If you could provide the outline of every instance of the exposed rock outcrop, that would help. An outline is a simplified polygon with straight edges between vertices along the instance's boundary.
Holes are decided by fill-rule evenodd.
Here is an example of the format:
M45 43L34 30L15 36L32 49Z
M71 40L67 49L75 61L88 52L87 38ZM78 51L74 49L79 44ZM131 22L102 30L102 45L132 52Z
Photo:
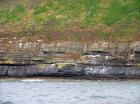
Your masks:
M130 67L120 66L122 67L116 66L97 66L89 64L83 64L71 65L67 65L62 68L58 68L57 65L53 64L49 64L51 65L44 66L40 68L39 67L35 65L25 66L18 65L16 66L0 66L0 76L18 77L35 76L66 76L83 77L96 77L101 78L99 77L108 78L140 78L140 68L138 67Z
M90 77L100 77L121 78L140 78L140 42L135 42L130 44L126 43L115 44L115 43L110 44L106 42L99 42L97 43L92 44L72 43L54 43L46 44L42 43L42 45L40 44L41 48L37 50L38 45L34 44L27 44L23 45L23 49L22 50L10 53L6 53L5 51L0 51L0 76L7 76L12 77L21 76L78 76L85 77L83 76Z

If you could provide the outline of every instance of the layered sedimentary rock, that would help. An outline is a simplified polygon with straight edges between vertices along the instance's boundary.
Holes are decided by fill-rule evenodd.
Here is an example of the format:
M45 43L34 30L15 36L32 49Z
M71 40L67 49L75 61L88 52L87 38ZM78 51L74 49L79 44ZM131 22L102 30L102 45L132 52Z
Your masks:
M87 77L93 77L114 78L139 78L140 76L140 71L139 67L135 67L133 66L129 67L123 66L98 66L86 64L68 65L65 66L61 68L59 68L55 65L53 64L51 64L46 66L40 67L32 65L34 66L29 65L31 66L0 66L0 76L18 77L35 76L64 76Z
M120 78L140 78L140 42L128 43L111 43L111 44L106 42L90 43L91 44L83 43L73 43L67 42L69 43L53 43L47 44L43 43L38 45L34 44L25 44L20 46L18 51L10 53L11 52L7 53L5 51L1 51L0 58L0 76L7 76L11 77L22 76L70 76L93 77L99 77ZM40 45L39 49L36 48Z

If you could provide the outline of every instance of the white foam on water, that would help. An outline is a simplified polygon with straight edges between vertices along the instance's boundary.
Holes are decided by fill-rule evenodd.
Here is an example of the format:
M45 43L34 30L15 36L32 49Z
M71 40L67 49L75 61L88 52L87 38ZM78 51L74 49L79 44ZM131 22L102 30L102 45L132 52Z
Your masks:
M38 81L44 81L40 79L23 79L25 80L20 80L23 81L31 82Z
M0 80L0 81L4 82L2 81L6 81L4 80Z

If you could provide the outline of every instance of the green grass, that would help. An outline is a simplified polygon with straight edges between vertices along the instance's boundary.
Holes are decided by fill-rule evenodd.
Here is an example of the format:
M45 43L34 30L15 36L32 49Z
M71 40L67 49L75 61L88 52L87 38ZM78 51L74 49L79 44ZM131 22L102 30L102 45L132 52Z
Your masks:
M35 15L39 15L43 13L46 13L48 10L48 8L44 6L40 6L36 8L34 14Z
M90 1L85 1L85 7L87 12L86 13L85 20L84 21L88 24L94 24L94 16L96 15L97 11L99 8L100 0L88 0Z
M21 4L17 4L15 7L2 10L0 10L0 22L7 23L19 21L24 17L26 10L26 8Z
M110 26L114 24L114 23L123 19L128 19L130 22L133 18L140 19L139 17L140 13L140 5L136 4L140 1L136 0L130 2L132 3L126 3L124 4L122 3L118 0L112 0L110 7L109 6L108 11L105 17L104 16L104 20L106 25L110 25Z
M15 24L18 22L22 25L23 24L28 25L30 22L32 26L37 25L39 29L42 29L39 31L43 31L47 32L45 33L47 38L51 37L56 31L60 33L60 35L55 37L62 37L62 41L66 35L70 35L67 37L71 37L71 39L81 40L83 36L83 38L93 37L98 36L101 38L106 39L110 37L110 36L115 37L127 36L126 37L132 36L134 34L140 35L139 29L140 25L140 0L43 0L37 4L34 4L35 0L32 0L32 5L33 5L35 5L31 8L30 7L29 0L24 0L20 1L16 0L12 0L14 1L14 3L10 2L7 1L8 4L11 3L10 6L3 6L0 10L0 23L5 25L6 24L10 23ZM6 1L4 2L0 2L4 4L0 4L1 5L6 5ZM91 29L89 33L89 28L93 29L92 30ZM53 39L53 36L52 38L49 39Z

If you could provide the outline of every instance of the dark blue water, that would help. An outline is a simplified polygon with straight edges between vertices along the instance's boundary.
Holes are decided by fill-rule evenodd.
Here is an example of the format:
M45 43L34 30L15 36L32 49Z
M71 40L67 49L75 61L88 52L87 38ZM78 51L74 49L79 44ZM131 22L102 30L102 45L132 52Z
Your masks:
M1 80L0 83L0 104L140 104L140 81L98 81L78 80L74 80L54 79L29 79L25 80Z

